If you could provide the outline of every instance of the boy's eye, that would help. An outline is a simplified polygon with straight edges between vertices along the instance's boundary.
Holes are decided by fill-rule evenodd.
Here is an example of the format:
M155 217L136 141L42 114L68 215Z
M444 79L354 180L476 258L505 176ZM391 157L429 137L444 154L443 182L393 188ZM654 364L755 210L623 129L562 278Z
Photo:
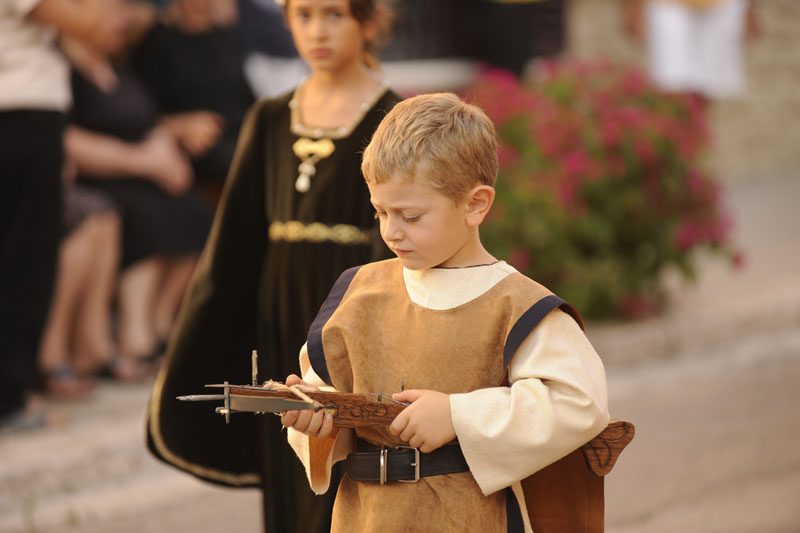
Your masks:
M416 215L418 216L404 217L405 222L410 223L412 223L417 221L420 219L421 215Z
M374 213L374 218L377 219L379 219L385 216L386 212L376 211L375 215Z

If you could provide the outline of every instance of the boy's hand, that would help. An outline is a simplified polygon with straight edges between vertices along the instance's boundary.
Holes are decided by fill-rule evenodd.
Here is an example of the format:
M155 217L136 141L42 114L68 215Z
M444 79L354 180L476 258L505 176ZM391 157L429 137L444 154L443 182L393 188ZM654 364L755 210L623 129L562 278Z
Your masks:
M330 436L333 428L333 420L331 415L322 410L315 412L309 409L307 410L301 410L287 411L281 414L281 421L283 426L288 428L290 427L311 437L322 438L326 438ZM300 385L307 389L316 389L313 386L305 382L296 375L292 374L287 377L286 382L286 386Z
M398 415L389 427L391 433L424 453L428 453L455 439L456 435L451 418L449 395L440 392L429 390L409 390L391 395L394 400L412 403Z

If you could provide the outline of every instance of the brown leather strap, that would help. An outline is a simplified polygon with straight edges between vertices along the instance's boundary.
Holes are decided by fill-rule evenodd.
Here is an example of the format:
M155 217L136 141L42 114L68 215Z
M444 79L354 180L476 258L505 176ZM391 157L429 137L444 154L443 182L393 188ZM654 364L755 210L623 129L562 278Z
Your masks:
M604 528L604 478L593 473L588 466L582 453L579 449L521 481L532 529L538 533L602 533Z

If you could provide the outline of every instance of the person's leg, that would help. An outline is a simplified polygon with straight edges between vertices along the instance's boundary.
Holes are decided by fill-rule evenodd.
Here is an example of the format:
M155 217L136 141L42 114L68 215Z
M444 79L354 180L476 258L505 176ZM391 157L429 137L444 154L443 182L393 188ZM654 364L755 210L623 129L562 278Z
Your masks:
M90 228L92 242L91 263L89 271L90 282L86 284L82 301L75 318L74 353L73 365L78 372L89 373L98 366L110 364L116 355L117 347L112 332L112 307L114 291L116 285L120 254L120 219L113 211L90 217L85 224Z
M174 323L182 298L193 273L198 257L193 255L188 257L170 261L165 277L155 305L154 318L154 329L160 343L164 343L167 339Z
M118 336L121 353L124 357L135 358L144 358L151 355L156 346L158 341L154 328L153 313L166 269L166 264L164 260L159 258L150 258L138 262L123 271L120 278L118 293Z
M85 288L93 282L91 275L93 256L93 229L89 219L74 230L61 244L54 295L39 351L39 364L43 377L44 390L54 396L69 397L83 396L93 388L91 380L78 377L72 366L72 349L73 327L75 323L75 311L79 308Z

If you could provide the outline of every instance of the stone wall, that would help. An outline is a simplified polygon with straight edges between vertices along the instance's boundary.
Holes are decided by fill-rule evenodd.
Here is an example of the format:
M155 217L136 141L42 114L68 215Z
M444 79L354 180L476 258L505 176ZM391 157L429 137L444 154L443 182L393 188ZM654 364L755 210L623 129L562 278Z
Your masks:
M727 182L760 180L778 176L800 176L800 0L757 0L756 8L761 21L762 37L747 47L746 56L748 84L747 92L740 98L716 103L711 107L710 118L715 140L708 161L719 178ZM644 57L640 44L630 41L621 29L620 4L627 0L569 0L567 54L582 57L604 56L616 61L628 62L644 66Z

